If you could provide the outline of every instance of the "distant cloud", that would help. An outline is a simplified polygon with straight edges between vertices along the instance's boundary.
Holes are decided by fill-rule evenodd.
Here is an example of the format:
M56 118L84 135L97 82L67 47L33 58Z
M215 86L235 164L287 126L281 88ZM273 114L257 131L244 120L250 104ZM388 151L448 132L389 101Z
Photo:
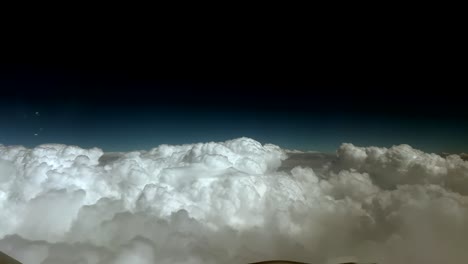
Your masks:
M99 148L87 149L57 144L42 145L32 149L15 146L0 146L0 250L26 263L161 263L165 264L244 263L270 259L288 259L322 264L329 258L349 255L380 263L465 263L468 259L468 163L457 155L441 156L422 152L404 144L390 148L365 147L343 144L335 154L289 152L270 144L263 145L249 137L235 140L175 146L163 145L150 150L121 153L105 153Z
M466 153L461 153L460 156L463 160L467 161L468 159L468 154Z

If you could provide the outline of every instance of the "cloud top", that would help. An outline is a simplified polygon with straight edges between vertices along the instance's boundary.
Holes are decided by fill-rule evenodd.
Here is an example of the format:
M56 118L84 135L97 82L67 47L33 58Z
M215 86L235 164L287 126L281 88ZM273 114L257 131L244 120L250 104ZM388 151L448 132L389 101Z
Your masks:
M51 143L30 149L19 146L0 146L0 250L26 263L92 263L96 264L123 263L183 263L187 264L216 263L245 263L270 259L289 259L299 261L325 263L327 259L342 256L356 256L363 260L384 263L460 263L468 261L468 240L464 234L468 234L468 163L455 154L444 157L422 152L404 144L390 148L364 147L342 144L335 157L311 153L301 157L309 167L292 162L282 165L287 158L302 153L289 153L275 145L260 143L247 137L223 142L213 142L174 146L162 145L151 150L122 153L105 153L98 148L88 149Z

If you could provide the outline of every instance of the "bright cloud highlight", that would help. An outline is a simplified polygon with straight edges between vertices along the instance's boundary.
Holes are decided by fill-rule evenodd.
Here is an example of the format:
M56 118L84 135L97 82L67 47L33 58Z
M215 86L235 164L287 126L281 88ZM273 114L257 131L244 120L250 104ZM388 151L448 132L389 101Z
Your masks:
M281 169L289 153L275 145L259 143L247 137L234 140L176 146L162 145L151 150L122 153L104 153L99 148L88 149L56 144L43 145L30 149L19 146L0 146L0 250L26 263L62 264L67 263L80 264L161 263L165 264L244 263L269 259L288 259L324 264L328 258L351 255L360 259L385 263L464 263L468 257L468 163L456 155L444 157L416 150L405 144L391 148L365 147L343 144L334 157L317 154L321 160L308 163L319 167L298 166Z

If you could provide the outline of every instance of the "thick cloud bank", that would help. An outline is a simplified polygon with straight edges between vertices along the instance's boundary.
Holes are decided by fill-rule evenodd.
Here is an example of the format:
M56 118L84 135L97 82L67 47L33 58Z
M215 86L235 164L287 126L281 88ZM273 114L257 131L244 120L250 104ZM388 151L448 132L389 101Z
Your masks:
M54 144L44 145L31 149L15 146L0 146L0 250L28 264L38 263L51 264L92 264L157 263L166 264L243 263L268 259L286 259L322 263L333 257L351 255L381 263L464 263L468 261L468 163L455 155L444 157L419 151L404 144L387 149L374 147L363 148L343 143L334 158L326 156L324 162L312 161L318 168L296 166L279 169L288 154L275 145L263 145L251 139L241 138L225 142L175 146L163 145L151 150L125 153L104 153L99 148L90 149Z

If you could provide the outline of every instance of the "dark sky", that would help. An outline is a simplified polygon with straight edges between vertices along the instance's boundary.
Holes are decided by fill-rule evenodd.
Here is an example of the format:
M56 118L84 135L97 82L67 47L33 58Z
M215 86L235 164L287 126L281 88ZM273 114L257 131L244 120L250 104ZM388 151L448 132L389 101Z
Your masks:
M396 59L388 60L393 54L364 61L357 56L347 56L349 50L329 57L316 51L305 53L284 52L275 54L270 48L260 54L253 50L216 50L207 55L206 50L175 50L168 52L159 51L149 54L135 50L108 49L103 56L98 50L81 50L50 53L34 51L1 63L0 84L2 95L0 101L0 144L18 144L30 147L43 143L62 143L90 147L96 146L108 151L147 149L164 143L173 144L224 140L244 136L251 137L263 143L269 142L288 148L333 152L342 142L366 145L388 146L405 143L427 151L440 152L468 152L468 126L465 95L456 90L464 86L452 80L450 75L426 65L424 61L414 64Z

